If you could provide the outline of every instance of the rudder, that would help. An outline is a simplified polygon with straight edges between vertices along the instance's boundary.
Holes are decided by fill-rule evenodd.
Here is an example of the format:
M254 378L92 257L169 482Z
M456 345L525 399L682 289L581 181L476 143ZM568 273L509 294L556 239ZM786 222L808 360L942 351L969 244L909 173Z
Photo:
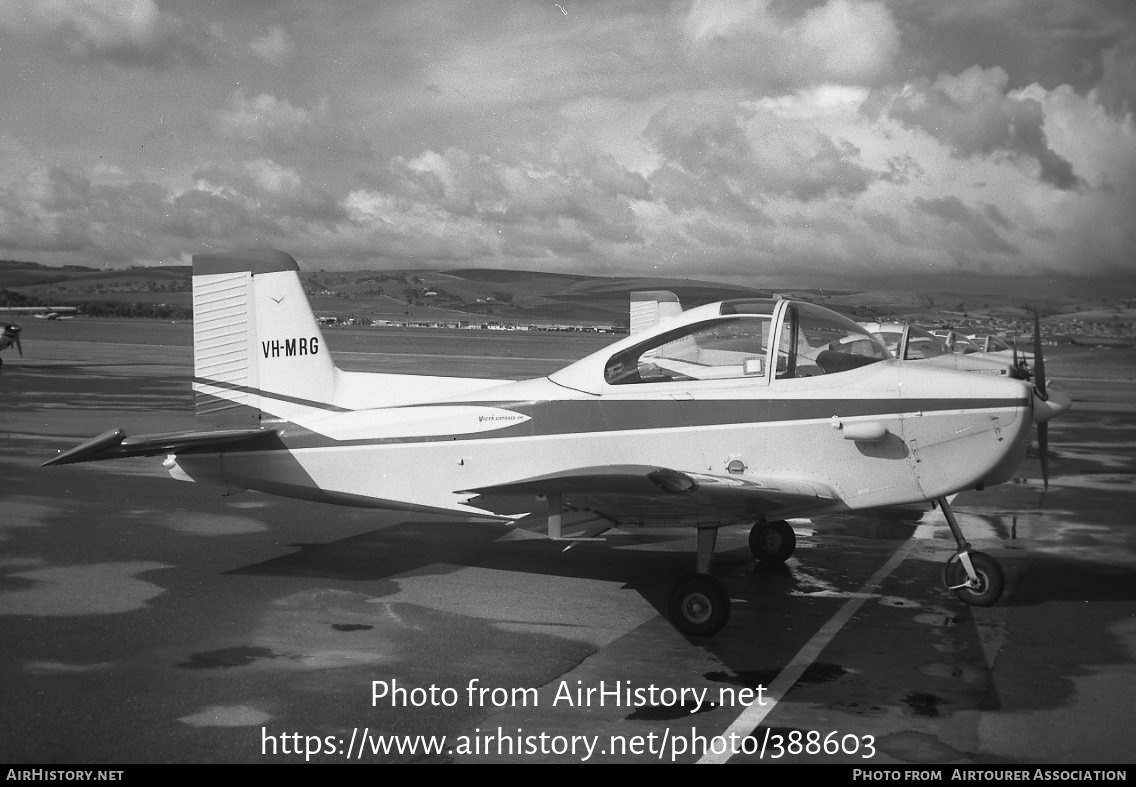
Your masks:
M334 398L336 371L316 319L303 289L296 260L286 253L268 249L255 249L221 254L202 254L193 256L194 378L195 409L197 417L221 424L250 424L266 420L291 419L300 411L329 408Z
M629 333L634 334L653 327L664 320L681 314L683 310L680 301L674 293L664 290L652 290L650 291L634 291L630 293L629 306Z

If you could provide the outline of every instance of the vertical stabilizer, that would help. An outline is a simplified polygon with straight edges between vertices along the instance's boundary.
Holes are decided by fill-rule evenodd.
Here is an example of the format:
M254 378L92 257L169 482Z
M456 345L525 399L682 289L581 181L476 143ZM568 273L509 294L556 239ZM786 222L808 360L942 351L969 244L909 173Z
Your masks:
M682 313L682 306L677 296L673 292L662 290L654 291L635 291L630 294L630 335L652 327L664 320Z
M297 263L289 254L273 250L259 249L229 253L194 255L193 262L194 352L195 409L198 417L225 424L249 424L265 419L291 419L300 411L328 408L334 398L336 371L302 286Z

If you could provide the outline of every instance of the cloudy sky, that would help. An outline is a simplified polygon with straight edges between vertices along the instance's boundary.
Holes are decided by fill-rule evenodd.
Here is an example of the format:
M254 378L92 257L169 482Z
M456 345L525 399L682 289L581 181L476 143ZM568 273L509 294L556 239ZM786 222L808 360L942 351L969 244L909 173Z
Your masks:
M823 286L899 283L926 276L1058 282L1070 274L1136 288L1136 8L1132 0L563 0L386 2L287 0L0 0L0 258L104 266L185 262L195 252L261 245L290 251L309 269L488 266L616 275L664 275Z

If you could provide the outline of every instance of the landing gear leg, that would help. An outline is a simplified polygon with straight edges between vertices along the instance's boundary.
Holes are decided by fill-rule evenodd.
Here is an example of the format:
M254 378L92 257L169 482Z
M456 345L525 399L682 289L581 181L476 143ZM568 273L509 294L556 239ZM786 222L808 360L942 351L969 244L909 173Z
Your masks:
M696 572L679 581L672 589L668 603L668 611L674 625L683 635L696 636L713 635L724 627L730 616L730 599L721 583L709 574L717 535L717 527L699 527L697 540Z
M990 606L996 603L1002 595L1005 583L1003 571L995 559L984 553L972 550L971 546L965 539L946 497L936 500L942 511L959 549L948 561L943 570L944 585L966 604L974 606Z

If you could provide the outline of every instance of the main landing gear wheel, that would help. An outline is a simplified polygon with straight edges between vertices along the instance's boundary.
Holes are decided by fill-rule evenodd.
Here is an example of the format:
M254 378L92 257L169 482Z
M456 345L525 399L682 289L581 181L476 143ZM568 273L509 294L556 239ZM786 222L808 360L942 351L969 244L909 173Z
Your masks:
M944 567L944 582L948 589L952 590L961 601L972 606L990 606L996 603L1002 595L1005 584L1003 571L995 559L984 553L972 551L968 553L977 580L971 581L963 564L960 553L953 555Z
M749 536L749 548L754 557L759 561L766 562L784 563L795 551L796 537L792 528L786 521L775 521L767 523L758 522L751 529Z
M729 597L721 583L710 575L697 573L688 576L675 585L669 597L668 612L676 628L685 635L698 636L712 635L724 627L730 616L730 602Z

